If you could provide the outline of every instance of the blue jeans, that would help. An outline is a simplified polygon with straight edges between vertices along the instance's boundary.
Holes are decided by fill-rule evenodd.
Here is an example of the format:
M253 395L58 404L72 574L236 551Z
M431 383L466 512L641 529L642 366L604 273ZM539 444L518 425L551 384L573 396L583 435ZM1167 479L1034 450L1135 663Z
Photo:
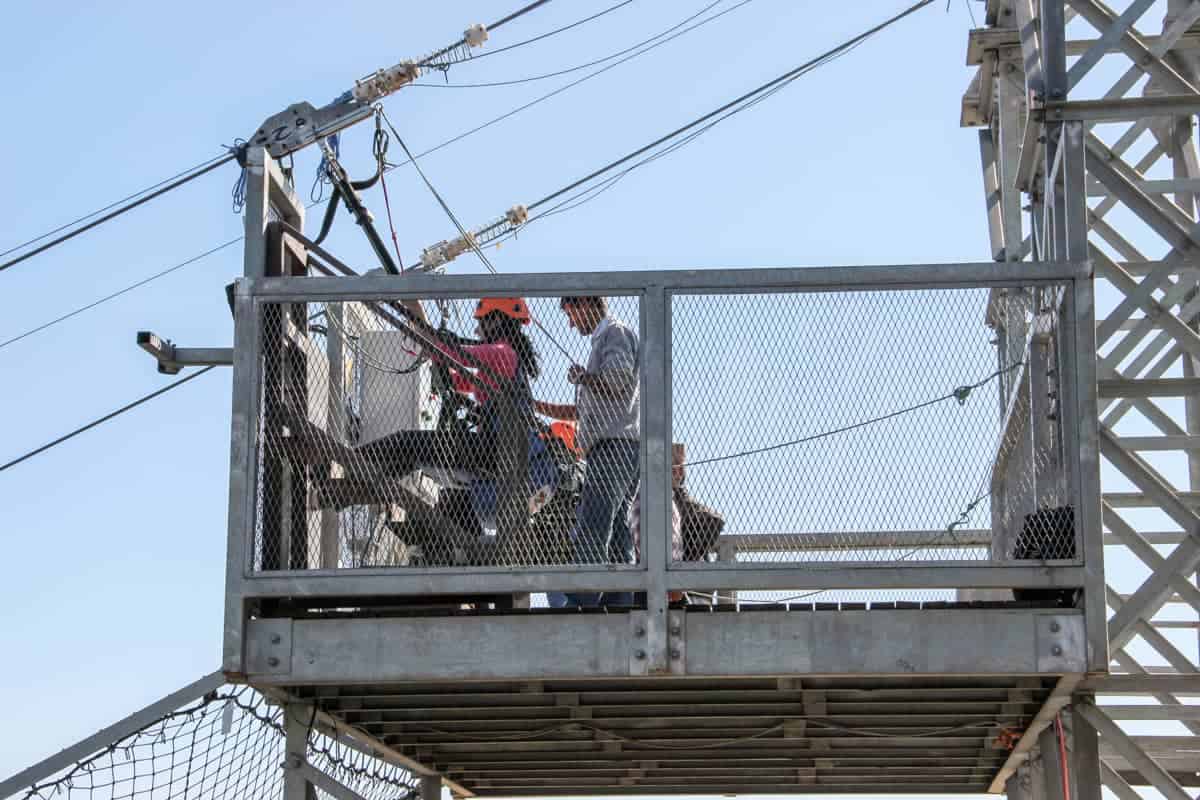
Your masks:
M628 522L629 513L638 490L639 478L640 444L636 439L602 439L588 450L586 469L572 540L577 564L633 564L636 560L634 541ZM611 592L607 593L576 593L567 595L568 605L578 606L613 605L633 605L632 592Z

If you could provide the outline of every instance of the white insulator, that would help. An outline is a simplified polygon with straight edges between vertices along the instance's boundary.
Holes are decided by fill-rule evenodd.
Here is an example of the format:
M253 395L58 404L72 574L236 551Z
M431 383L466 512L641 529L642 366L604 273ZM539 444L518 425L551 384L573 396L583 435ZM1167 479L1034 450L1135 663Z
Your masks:
M387 95L412 82L420 76L420 67L412 61L405 61L385 70L381 69L368 78L356 82L353 92L355 99L364 103L368 103Z
M478 23L469 27L464 33L464 40L469 47L476 47L481 45L488 40L489 35L485 25Z
M505 218L510 224L516 226L524 224L528 219L528 213L527 209L524 205L518 204L509 209L506 213Z
M447 253L448 241L443 241L424 249L421 254L421 263L424 270L432 270L446 263L450 260Z

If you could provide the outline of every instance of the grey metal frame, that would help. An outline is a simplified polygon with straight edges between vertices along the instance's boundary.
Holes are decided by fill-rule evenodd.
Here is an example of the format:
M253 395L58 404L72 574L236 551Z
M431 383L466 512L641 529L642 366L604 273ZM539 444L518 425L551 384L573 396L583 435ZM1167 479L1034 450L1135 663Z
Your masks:
M239 280L235 293L234 464L231 486L230 569L226 647L226 669L241 671L242 632L248 602L271 597L350 597L513 592L639 590L663 601L651 604L645 622L650 639L666 640L667 590L1082 587L1095 590L1098 573L1086 566L1101 546L1098 527L1078 526L1083 540L1079 559L1031 564L934 562L900 565L881 563L788 566L775 564L679 564L670 561L670 488L671 396L671 380L670 309L673 296L714 293L771 293L1049 286L1065 286L1070 319L1064 324L1077 333L1091 329L1091 302L1085 290L1090 273L1087 263L1061 262L1034 264L1014 262L857 267L473 276L256 277ZM495 295L552 296L590 293L639 298L643 347L643 481L647 537L643 564L626 566L574 566L523 568L389 568L253 571L254 480L260 376L258 319L262 304ZM1092 427L1072 424L1078 413L1075 402L1064 406L1073 439L1072 487L1086 488L1087 454L1097 452ZM1063 365L1073 378L1070 389L1074 398L1095 397L1085 357ZM650 671L666 670L667 664L651 663ZM666 646L650 648L651 653L667 652ZM1091 619L1089 642L1097 635Z
M1138 796L1132 785L1152 786L1168 797L1183 797L1200 740L1200 724L1186 697L1200 670L1200 658L1165 635L1170 628L1200 630L1197 623L1157 620L1166 602L1184 603L1190 613L1200 609L1195 580L1200 560L1196 491L1200 486L1200 406L1195 379L1200 348L1195 252L1198 245L1196 191L1200 170L1194 127L1200 104L1200 54L1193 26L1200 21L1200 1L1180 0L986 0L986 28L970 32L967 62L980 68L963 99L963 125L979 125L992 252L1008 259L1090 259L1118 302L1094 329L1077 325L1074 351L1093 389L1070 400L1082 420L1096 419L1098 449L1085 448L1075 480L1087 502L1080 510L1085 529L1109 528L1103 539L1085 540L1085 567L1093 584L1103 580L1103 544L1118 547L1150 572L1135 591L1118 590L1120 575L1086 598L1092 672L1118 671L1126 674L1090 679L1057 695L1054 710L1072 704L1078 796L1098 796L1100 781L1121 798ZM1191 733L1151 744L1125 734L1119 719L1174 719ZM991 786L997 792L1016 771L1038 748L1032 744L1052 716L1039 716ZM1080 97L1081 80L1103 60L1121 76L1101 93ZM1187 462L1186 480L1170 478L1140 452L1177 453ZM1124 508L1155 509L1180 531L1152 530L1137 517L1123 517ZM1136 490L1101 492L1099 467L1101 457ZM1138 411L1156 435L1123 436L1113 429L1131 411ZM1135 716L1090 692L1139 694L1147 700ZM1098 32L1099 38L1068 41L1066 23L1073 12ZM1137 30L1134 25L1153 8L1166 11L1158 36ZM1119 206L1145 228L1128 234L1106 216ZM1080 308L1095 301L1091 281L1077 284L1074 302ZM1172 162L1170 180L1145 179L1164 157ZM1112 137L1100 138L1092 127L1121 124ZM1161 401L1168 396L1184 398L1182 414ZM1162 247L1162 257L1143 256L1143 246ZM1182 359L1182 377L1162 377ZM1031 214L1023 232L1021 208L1027 204ZM1135 636L1145 648L1130 649ZM1089 208L1088 196L1103 198ZM1081 57L1068 67L1067 55ZM999 148L983 146L999 138Z

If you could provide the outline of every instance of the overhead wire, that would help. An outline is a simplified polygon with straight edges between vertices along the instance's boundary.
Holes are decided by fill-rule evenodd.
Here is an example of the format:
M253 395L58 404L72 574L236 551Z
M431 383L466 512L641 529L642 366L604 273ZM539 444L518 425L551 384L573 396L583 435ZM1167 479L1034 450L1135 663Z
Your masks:
M236 158L232 153L210 161L202 167L186 174L135 200L119 207L88 223L72 230L18 256L0 264L0 272L8 269L102 224L120 216L221 166Z
M715 0L680 22L664 31L611 54L575 66L554 71L510 80L468 83L413 83L412 86L431 88L492 88L536 82L572 73L616 59L667 35L674 30L719 5L723 0Z
M908 8L866 31L812 59L749 91L713 110L629 153L527 206L528 210L533 210L640 156L684 133L764 93L791 83L814 68L828 62L831 58L857 46L861 42L930 4L935 0L921 0Z
M495 55L541 41L580 26L608 14L632 3L635 0L622 0L598 12L569 24L525 40L492 50L488 50L472 55L470 61L476 61L486 57Z
M908 414L953 399L959 400L960 405L964 404L974 390L980 388L1004 374L1015 369L1017 364L996 371L976 382L959 386L950 392L907 407L865 420L792 440L729 454L687 462L681 466L688 467L701 466L774 451L791 447L859 429Z
M699 12L691 15L665 32L672 34L624 58L536 98L482 124L452 137L417 154L417 159L429 155L524 111L665 44L748 4L753 0L742 0L734 5L681 30L676 30L717 4L712 2ZM192 264L243 239L238 237L207 251L138 281L115 292L15 336L8 340L0 343L1 348L68 319L184 267ZM386 172L411 163L407 160L399 163L390 163L385 167ZM25 244L31 243L57 232L59 228ZM115 203L88 216L92 216L117 204ZM514 234L508 234L499 241L510 238ZM550 215L544 212L539 218ZM316 206L316 201L307 208ZM26 245L18 245L14 250ZM6 255L10 250L0 254Z
M454 136L417 154L418 158L429 155L537 105L606 72L643 55L673 40L705 25L747 4L753 0L742 0L734 5L681 30L675 31L719 3L714 2L683 20L647 42L666 36L652 44L615 62L555 89L475 127ZM406 165L408 161L388 165L388 171Z
M6 256L104 212L102 216L0 264L0 272L8 269L128 212L217 168L236 159L235 148L231 147L226 154L216 157L134 194L106 206L0 253L0 257ZM488 29L494 30L550 2L550 0L536 0L496 21ZM236 210L244 196L244 171L233 191L233 202ZM442 52L451 50L464 44L466 40L465 36L460 41Z
M244 237L238 236L206 251L146 277L53 319L49 320L1 342L0 349L8 346L125 294L158 279L166 276L242 241Z
M131 402L103 416L69 432L4 464L0 465L0 473L57 446L101 424L136 408L145 403L187 383L196 378L214 369L216 365L201 368L197 371Z
M431 182L384 111L380 108L378 112L398 142L416 171L463 238L491 274L498 274L496 269L471 235L459 221L444 199ZM535 325L571 364L578 364L578 360L562 346L541 322L531 315L531 320Z
M52 229L0 252L0 257L6 256L74 226L121 204L134 199L161 186L207 165L213 160L223 158L226 153L196 164L151 185L112 202L102 207Z
M453 44L434 52L418 63L418 66L434 68L443 68L472 59L469 53L464 57L444 62L438 62L437 59L462 48L467 44L467 36L465 35ZM550 2L550 0L536 0L485 27L491 32L516 19Z

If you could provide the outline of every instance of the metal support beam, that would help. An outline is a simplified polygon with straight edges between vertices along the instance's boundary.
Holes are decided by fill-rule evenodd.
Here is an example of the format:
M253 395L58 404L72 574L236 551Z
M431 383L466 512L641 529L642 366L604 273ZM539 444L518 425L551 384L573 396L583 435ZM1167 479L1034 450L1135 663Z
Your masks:
M283 800L309 800L309 785L304 769L307 765L307 749L309 736L315 721L315 707L311 704L292 702L284 705L285 758L283 766Z
M1075 707L1076 712L1103 738L1106 745L1110 746L1133 766L1160 792L1169 800L1193 800L1177 781L1097 707L1088 702L1080 702Z

